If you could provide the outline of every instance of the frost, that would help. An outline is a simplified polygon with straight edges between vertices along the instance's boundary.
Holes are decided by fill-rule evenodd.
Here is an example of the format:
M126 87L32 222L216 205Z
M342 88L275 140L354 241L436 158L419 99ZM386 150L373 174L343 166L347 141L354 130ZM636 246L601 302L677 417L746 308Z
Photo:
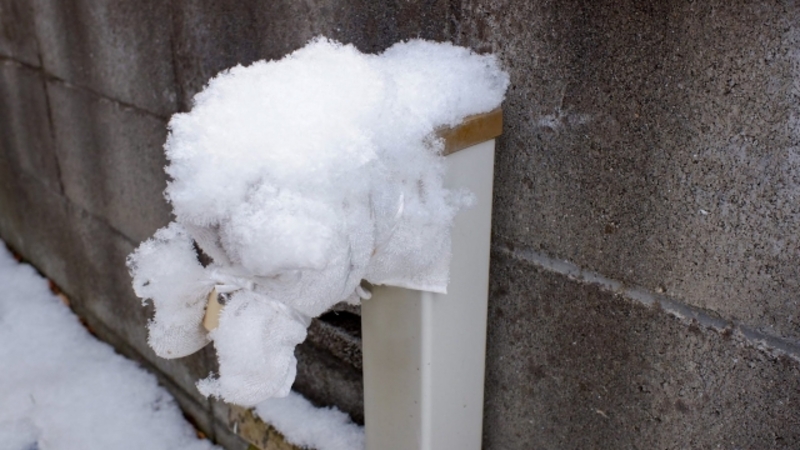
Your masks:
M220 363L219 375L199 382L201 392L246 406L288 393L295 376L294 347L304 339L308 322L340 301L359 302L361 281L445 293L449 275L451 225L457 212L471 201L469 194L443 188L443 142L435 137L437 128L456 125L469 115L490 111L501 104L509 80L493 56L478 55L461 47L418 40L400 43L377 55L362 54L354 47L319 38L281 60L235 67L216 76L195 98L191 112L172 116L165 149L169 164L166 170L172 179L166 191L177 220L143 244L128 259L137 296L152 300L157 312L150 326L150 345L163 357L182 357L213 339ZM206 337L201 328L203 300L213 287L228 298L217 329ZM197 263L192 241L214 260L206 268Z

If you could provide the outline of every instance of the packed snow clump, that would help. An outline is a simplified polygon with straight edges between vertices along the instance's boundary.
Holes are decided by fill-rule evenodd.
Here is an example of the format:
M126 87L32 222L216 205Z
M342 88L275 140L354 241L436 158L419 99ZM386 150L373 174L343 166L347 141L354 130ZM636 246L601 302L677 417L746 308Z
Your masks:
M0 240L0 365L0 449L17 450L47 449L52 450L99 449L130 450L210 450L216 448L208 441L198 439L194 430L184 419L179 408L154 377L132 362L115 353L112 348L91 336L65 304L48 289L48 284L29 266L16 263Z
M137 296L152 300L157 312L149 327L150 344L161 357L174 358L192 353L213 339L220 363L219 375L199 382L200 392L250 407L267 398L287 396L295 376L294 347L305 339L308 322L342 300L355 303L369 295L359 284L363 281L445 293L449 275L451 225L457 212L471 201L469 193L444 188L443 142L435 136L438 128L457 125L467 116L493 110L502 102L509 78L492 55L478 55L463 47L417 40L397 44L378 55L361 54L355 47L319 38L281 60L234 67L218 75L195 97L191 112L173 115L165 148L169 164L166 169L172 180L165 191L177 219L139 247L128 259ZM225 303L217 328L208 335L201 326L206 298L213 288ZM194 243L214 261L205 267L195 257Z
M271 425L282 434L286 441L299 447L320 450L363 450L365 446L365 439L364 428L354 423L347 414L334 408L317 408L301 395L293 391L287 397L269 399L255 406L256 415L264 421Z

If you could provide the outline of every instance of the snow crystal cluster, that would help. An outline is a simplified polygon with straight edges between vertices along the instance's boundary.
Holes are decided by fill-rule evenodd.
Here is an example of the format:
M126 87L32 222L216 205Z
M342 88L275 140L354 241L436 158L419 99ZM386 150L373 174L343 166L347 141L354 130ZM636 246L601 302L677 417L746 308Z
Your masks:
M438 128L457 125L467 116L496 109L502 101L509 79L494 57L451 45L417 40L397 44L378 55L362 54L355 48L320 38L280 60L235 67L218 75L195 97L191 112L173 115L165 148L169 164L166 169L172 180L165 191L177 219L143 244L128 258L136 294L155 305L155 315L149 326L149 343L160 357L175 358L190 354L213 340L220 363L219 375L198 382L200 392L250 407L267 398L287 396L296 374L294 347L305 339L308 322L342 300L354 303L370 295L360 285L362 281L444 293L449 278L450 230L455 214L470 202L470 194L444 188L443 142L435 136ZM213 288L226 299L217 329L207 334L201 324L207 297ZM203 267L196 256L195 244L214 261Z

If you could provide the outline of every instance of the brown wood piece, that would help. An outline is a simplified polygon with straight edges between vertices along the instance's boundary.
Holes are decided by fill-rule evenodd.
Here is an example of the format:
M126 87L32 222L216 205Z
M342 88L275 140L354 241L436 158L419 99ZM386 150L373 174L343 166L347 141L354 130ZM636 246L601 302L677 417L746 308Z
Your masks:
M438 136L444 139L445 143L443 155L448 155L483 142L496 138L502 134L503 122L502 109L498 108L489 112L467 117L461 124L455 127L442 129L437 132Z
M229 427L238 435L258 450L299 450L299 447L293 445L287 442L280 432L254 415L253 411L249 409L234 405L230 405L229 414Z

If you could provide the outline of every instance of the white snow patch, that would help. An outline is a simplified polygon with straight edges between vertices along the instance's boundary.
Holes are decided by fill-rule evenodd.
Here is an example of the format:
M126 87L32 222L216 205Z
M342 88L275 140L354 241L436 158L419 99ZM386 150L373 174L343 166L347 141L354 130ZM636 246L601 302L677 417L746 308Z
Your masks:
M157 312L150 326L150 345L164 358L185 356L213 339L220 362L220 373L197 384L202 393L250 407L268 398L287 395L295 376L294 347L303 340L309 321L340 301L358 302L360 281L445 293L449 277L451 228L454 216L471 202L471 194L444 188L443 142L435 136L437 128L456 125L469 115L490 111L501 104L509 81L495 57L448 44L414 40L394 45L380 55L361 54L355 47L319 38L279 61L259 61L247 67L238 66L217 75L195 98L191 112L173 115L165 148L171 179L166 192L177 221L140 246L129 259L135 292L144 299L152 299ZM200 327L203 301L212 286L229 296L217 329L207 336ZM193 239L214 262L205 268L194 261Z
M216 448L210 442L198 439L169 394L157 384L156 379L132 362L115 353L111 347L94 339L80 324L72 312L49 291L46 281L36 274L32 267L16 263L0 240L0 368L0 450L73 450L77 449L98 450L172 450L176 449L205 450Z
M298 446L320 450L360 450L365 448L364 432L363 428L352 422L348 415L334 408L318 408L314 406L306 399L296 392L292 391L287 397L269 399L256 406L255 411L257 416L277 429L288 442Z

